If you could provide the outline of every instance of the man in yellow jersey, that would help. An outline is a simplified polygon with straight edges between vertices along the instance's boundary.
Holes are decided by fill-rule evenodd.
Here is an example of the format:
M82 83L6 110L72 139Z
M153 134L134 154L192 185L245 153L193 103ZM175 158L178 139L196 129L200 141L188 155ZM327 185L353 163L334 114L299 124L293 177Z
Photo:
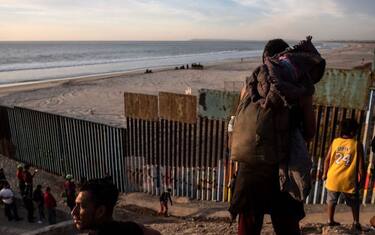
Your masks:
M356 121L352 119L344 119L341 125L341 133L339 138L335 138L332 143L329 150L324 163L324 167L323 180L326 180L327 198L329 222L328 223L329 226L336 226L340 224L334 220L335 209L340 193L344 198L347 205L351 207L354 221L352 226L353 230L361 230L361 226L359 222L359 189L363 184L365 177L363 146L355 137L358 127L358 125Z

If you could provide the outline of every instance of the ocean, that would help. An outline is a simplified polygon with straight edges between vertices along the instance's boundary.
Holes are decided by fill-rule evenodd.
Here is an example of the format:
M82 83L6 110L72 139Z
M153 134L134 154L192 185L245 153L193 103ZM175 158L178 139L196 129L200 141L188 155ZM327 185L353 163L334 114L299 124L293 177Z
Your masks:
M266 41L193 41L94 41L42 42L0 42L0 84L20 83L44 80L70 78L83 76L150 69L157 68L173 68L177 66L195 63L210 64L222 61L260 56ZM321 49L330 49L340 47L342 43L324 42L315 42L316 46ZM291 45L296 42L290 42Z

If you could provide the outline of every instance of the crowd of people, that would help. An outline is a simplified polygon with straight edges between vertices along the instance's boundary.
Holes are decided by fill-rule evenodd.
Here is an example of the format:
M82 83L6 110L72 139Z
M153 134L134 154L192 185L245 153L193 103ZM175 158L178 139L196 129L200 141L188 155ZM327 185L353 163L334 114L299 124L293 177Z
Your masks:
M30 224L35 222L42 223L46 220L45 211L47 209L47 222L50 224L56 224L56 208L57 204L55 198L51 192L51 188L47 186L43 189L42 185L38 184L34 190L33 184L33 180L38 170L34 170L33 174L30 171L30 165L18 164L15 176L16 176L19 189L19 193L21 197L23 206L26 210L27 214L27 220ZM18 203L15 191L11 187L7 180L3 169L1 167L0 172L0 188L1 186L0 196L1 200L4 205L4 211L5 215L9 221L18 221L22 220L18 213ZM34 217L35 207L38 212L38 217Z
M118 234L161 235L158 231L146 227L141 224L129 221L127 222L115 221L113 218L113 211L118 199L119 192L117 188L113 183L111 175L107 172L103 178L87 180L83 176L77 187L71 174L66 174L63 186L64 191L61 195L66 205L70 210L74 224L79 231L87 231L91 234ZM51 191L51 187L47 186L43 191L43 186L39 184L33 189L33 179L38 171L30 172L30 165L18 164L15 176L16 176L20 194L22 199L23 206L26 210L27 214L27 221L30 223L42 223L46 221L51 225L57 223L56 214L57 201ZM4 205L4 212L9 221L19 221L24 219L19 216L18 209L19 207L15 191L12 190L4 172L4 168L0 168L0 197L1 201ZM165 192L165 198L171 200L170 191ZM166 205L163 215L167 215L168 210ZM37 218L33 216L35 208L37 209Z

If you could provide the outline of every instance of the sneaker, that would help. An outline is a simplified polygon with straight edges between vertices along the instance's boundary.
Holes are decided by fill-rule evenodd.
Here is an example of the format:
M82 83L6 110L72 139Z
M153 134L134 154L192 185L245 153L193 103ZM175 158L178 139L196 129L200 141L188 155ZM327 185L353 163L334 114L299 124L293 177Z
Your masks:
M362 231L362 227L360 223L358 222L354 222L352 225L352 230L355 231Z
M37 221L38 224L42 224L44 222L40 220Z
M340 226L340 223L335 221L331 221L330 223L329 221L327 225L331 227L336 226Z

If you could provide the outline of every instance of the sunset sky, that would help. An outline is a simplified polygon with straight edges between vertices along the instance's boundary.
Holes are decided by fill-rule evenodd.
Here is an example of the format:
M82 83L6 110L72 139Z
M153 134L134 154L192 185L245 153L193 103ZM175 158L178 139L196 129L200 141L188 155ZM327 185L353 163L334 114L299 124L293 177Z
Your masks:
M317 40L375 40L375 0L192 0L186 1L176 0L12 0L0 0L0 41L25 40L178 40L201 39L221 39L264 40L276 37L281 37L287 39L300 39L310 34Z

